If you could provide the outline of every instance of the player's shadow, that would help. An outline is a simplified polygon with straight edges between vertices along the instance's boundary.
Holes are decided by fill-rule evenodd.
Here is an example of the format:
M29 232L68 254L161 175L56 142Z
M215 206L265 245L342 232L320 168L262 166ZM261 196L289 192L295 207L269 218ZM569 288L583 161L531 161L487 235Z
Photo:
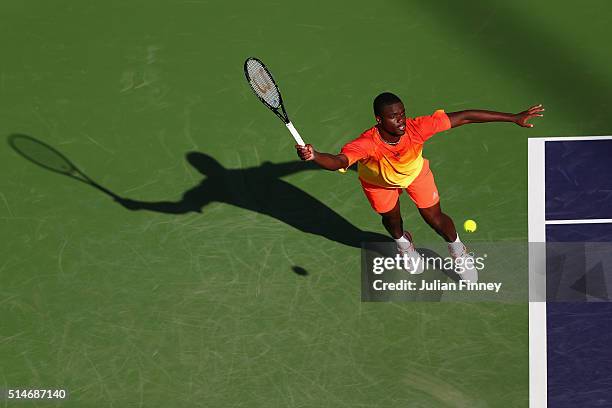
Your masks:
M360 247L362 242L382 242L391 240L387 236L372 232L362 231L323 203L307 193L281 179L284 176L307 170L320 170L313 162L292 161L278 164L266 162L260 166L241 169L227 169L209 155L198 152L189 152L186 156L187 161L205 177L200 184L185 192L179 201L139 201L121 197L87 177L78 177L79 173L84 175L68 158L51 146L28 135L10 135L7 140L10 147L18 154L41 167L73 178L89 185L108 195L126 208L132 210L146 210L171 214L184 214L190 212L202 212L203 208L213 202L219 202L268 215L307 233L316 234L336 242L355 247Z
M211 156L200 152L189 152L186 156L187 161L205 177L201 183L185 192L179 201L139 201L126 198L115 198L119 203L129 210L145 210L171 214L183 214L191 212L201 213L208 204L215 202L223 203L270 216L304 232L318 235L339 243L354 247L361 247L362 242L380 242L391 241L386 235L361 230L319 200L280 178L284 176L308 170L320 170L318 166L311 162L293 161L282 163L274 163L266 162L259 166L234 169L227 169Z

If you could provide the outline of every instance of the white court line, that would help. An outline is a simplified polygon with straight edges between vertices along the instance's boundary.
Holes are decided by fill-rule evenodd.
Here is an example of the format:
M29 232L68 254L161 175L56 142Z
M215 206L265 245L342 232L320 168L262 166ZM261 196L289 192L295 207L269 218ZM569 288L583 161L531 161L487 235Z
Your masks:
M535 140L556 141L574 141L597 140L608 140L612 139L612 136L606 135L601 136L579 136L557 137L552 137L534 138L530 138L530 140Z
M546 319L546 254L544 250L544 244L536 244L546 242L545 227L545 142L546 138L529 138L528 143L528 239L530 244L529 258L529 392L530 408L542 408L547 406L547 346Z
M530 408L542 408L547 407L547 341L546 318L546 253L543 244L546 240L546 224L553 224L608 223L612 221L608 219L576 220L545 220L545 142L568 141L610 140L612 136L578 136L576 137L555 137L533 138L528 139L528 232L530 246L529 261L529 372Z
M545 222L547 225L562 224L597 224L612 223L612 219L576 219L572 220L548 220Z

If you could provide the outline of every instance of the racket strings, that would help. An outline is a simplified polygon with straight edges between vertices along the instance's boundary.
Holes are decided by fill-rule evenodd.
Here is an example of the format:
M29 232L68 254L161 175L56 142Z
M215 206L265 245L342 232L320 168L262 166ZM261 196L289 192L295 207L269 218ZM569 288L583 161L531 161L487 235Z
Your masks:
M260 62L254 59L247 60L246 66L250 85L256 94L269 105L274 108L280 107L280 94L277 87L269 73Z

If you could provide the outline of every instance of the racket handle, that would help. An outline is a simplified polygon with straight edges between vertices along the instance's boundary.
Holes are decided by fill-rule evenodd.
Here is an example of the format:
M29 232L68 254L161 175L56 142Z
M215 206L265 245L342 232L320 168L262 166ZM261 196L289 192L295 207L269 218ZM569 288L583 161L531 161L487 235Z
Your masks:
M290 122L286 124L287 127L294 138L297 144L301 146L305 146L305 144L303 140L300 135L291 122Z

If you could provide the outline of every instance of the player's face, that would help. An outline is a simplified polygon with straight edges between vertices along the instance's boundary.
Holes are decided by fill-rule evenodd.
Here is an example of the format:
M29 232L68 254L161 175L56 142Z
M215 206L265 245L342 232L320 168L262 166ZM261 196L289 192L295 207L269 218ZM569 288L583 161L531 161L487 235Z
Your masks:
M394 136L401 136L405 133L406 121L405 109L403 103L399 102L397 103L385 106L382 110L381 115L376 117L377 121L385 131Z

